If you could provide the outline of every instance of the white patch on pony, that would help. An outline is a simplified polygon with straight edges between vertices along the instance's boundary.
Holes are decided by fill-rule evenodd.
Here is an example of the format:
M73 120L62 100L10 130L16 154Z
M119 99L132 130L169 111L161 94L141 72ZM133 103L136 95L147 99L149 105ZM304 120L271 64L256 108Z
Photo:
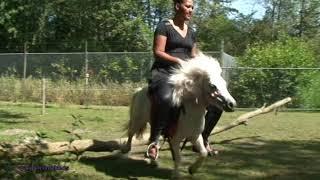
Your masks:
M219 63L216 59L209 56L204 55L204 54L200 52L197 56L188 60L181 64L180 68L175 69L173 75L169 78L169 82L174 85L173 94L173 104L180 106L183 100L182 98L185 94L189 93L189 94L194 96L197 100L199 95L196 89L192 89L189 87L193 87L193 84L204 79L204 78L211 79L215 77L220 78L222 70Z

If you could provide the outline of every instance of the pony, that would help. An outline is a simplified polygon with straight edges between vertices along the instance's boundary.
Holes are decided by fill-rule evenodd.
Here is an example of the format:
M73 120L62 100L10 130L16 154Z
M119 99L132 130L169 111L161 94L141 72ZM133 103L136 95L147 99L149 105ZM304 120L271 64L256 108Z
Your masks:
M227 112L231 112L236 104L236 102L227 89L226 81L221 76L222 70L218 61L211 57L199 52L196 57L190 59L184 62L177 68L175 68L172 74L169 78L169 82L173 85L173 91L172 102L177 106L183 106L184 111L179 116L176 126L176 131L169 139L169 144L172 154L174 162L174 170L172 176L176 178L179 177L179 169L181 160L180 153L180 142L186 139L190 141L199 151L200 155L196 160L189 168L189 173L192 174L196 172L201 165L208 154L208 153L203 143L202 132L204 130L206 107L211 104ZM127 133L128 137L123 153L131 151L132 139L135 134L137 138L142 136L147 124L150 123L151 103L148 94L148 87L140 88L133 94L129 113L130 119L127 128Z

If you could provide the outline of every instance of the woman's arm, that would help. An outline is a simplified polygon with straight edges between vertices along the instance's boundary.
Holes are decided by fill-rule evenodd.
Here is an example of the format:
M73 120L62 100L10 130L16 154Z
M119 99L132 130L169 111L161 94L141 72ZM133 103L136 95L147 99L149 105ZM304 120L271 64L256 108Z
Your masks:
M176 63L180 63L182 60L176 57L172 56L165 52L165 47L167 39L167 37L162 35L156 35L154 39L153 50L155 56L160 58L161 59L168 61L174 62Z
M194 58L198 53L197 46L196 48L196 44L195 42L191 51L191 58Z

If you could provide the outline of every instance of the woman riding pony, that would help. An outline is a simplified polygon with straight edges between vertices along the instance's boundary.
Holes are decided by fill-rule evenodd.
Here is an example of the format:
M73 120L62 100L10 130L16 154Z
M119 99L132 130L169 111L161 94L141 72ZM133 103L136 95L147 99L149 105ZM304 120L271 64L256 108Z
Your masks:
M172 69L182 63L187 59L194 57L196 53L196 39L194 30L186 23L191 19L193 12L193 0L174 0L174 6L175 14L173 18L169 20L165 20L159 23L154 34L154 38L153 49L155 60L151 70L151 79L149 82L149 92L151 99L151 125L150 144L148 147L147 154L150 158L155 159L158 157L159 141L160 136L166 133L165 131L169 123L178 119L180 111L180 107L173 105L172 100L172 85L169 83L168 78L172 73ZM210 155L211 150L208 142L208 138L214 126L221 115L222 111L218 110L210 111L213 107L208 109L208 113L206 116L205 130L203 136L205 145Z

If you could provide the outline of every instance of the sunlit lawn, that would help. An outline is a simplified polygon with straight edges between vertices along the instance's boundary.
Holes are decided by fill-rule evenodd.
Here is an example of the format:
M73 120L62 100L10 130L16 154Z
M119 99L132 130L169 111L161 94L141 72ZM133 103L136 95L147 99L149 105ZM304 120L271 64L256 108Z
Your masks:
M217 156L208 158L198 173L194 175L193 179L320 179L320 113L304 112L278 112L277 114L271 113L251 119L248 126L240 126L210 138L221 153ZM91 138L103 140L110 140L124 136L123 125L128 121L128 107L94 107L86 109L78 106L51 106L46 109L46 114L41 116L41 107L36 104L17 104L0 102L0 141L18 143L28 136L34 136L37 131L48 135L47 141L56 141L69 140L70 136L61 130L78 129L82 139ZM15 178L41 178L89 179L169 179L173 165L171 159L170 151L164 146L160 156L158 169L141 160L120 158L117 152L111 153L85 153L78 162L73 155L64 155L41 158L5 160L0 160L0 177ZM47 165L54 164L69 166L69 171L19 173L15 166L29 163ZM187 173L187 166L196 158L196 154L191 151L189 145L183 152L183 162L182 173L186 178L190 177ZM227 124L245 112L238 111L233 113L225 113L218 125ZM82 120L86 124L79 127L71 126L75 120L72 115ZM5 134L10 130L28 130L29 132L21 134ZM143 150L135 151L134 157L143 157Z

